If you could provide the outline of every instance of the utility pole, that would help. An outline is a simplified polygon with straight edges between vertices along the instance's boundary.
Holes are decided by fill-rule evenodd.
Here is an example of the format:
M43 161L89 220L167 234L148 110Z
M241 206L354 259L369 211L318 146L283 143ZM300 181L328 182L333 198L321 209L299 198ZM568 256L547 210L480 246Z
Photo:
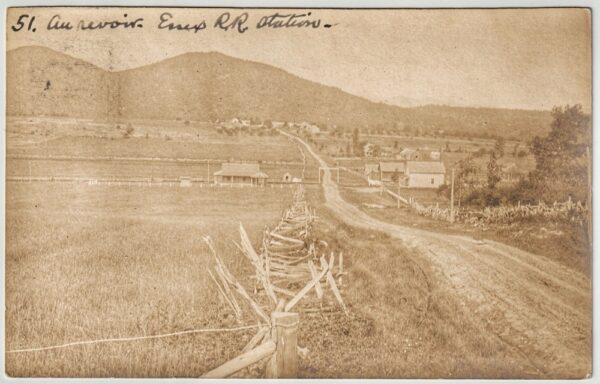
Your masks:
M455 170L456 169L452 168L451 181L451 193L450 212L450 222L454 224L455 219L454 208L454 182Z

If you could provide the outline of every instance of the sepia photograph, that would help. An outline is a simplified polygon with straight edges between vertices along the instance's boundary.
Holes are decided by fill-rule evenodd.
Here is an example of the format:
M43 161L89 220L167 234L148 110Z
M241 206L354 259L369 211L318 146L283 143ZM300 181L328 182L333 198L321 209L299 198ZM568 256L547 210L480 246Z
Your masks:
M7 378L482 379L589 379L592 375L592 10L588 8L255 8L38 6L5 8L5 214L3 375Z

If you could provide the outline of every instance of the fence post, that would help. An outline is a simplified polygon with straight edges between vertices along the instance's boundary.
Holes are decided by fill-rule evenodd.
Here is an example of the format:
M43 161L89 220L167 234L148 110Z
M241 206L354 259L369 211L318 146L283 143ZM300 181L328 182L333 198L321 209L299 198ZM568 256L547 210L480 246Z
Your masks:
M299 314L288 312L273 312L271 316L272 317L273 331L272 337L276 342L276 350L272 358L268 363L266 374L267 378L297 378L298 365L297 344L297 337L299 321Z

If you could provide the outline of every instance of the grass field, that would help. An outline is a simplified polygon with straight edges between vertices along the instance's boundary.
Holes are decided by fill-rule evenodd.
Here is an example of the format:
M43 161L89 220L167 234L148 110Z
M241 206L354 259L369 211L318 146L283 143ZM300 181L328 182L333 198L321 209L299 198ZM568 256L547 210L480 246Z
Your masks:
M445 279L432 270L426 256L381 233L353 228L340 223L321 203L320 190L311 188L308 197L316 207L320 218L314 226L315 237L327 241L336 252L344 251L344 264L350 274L345 278L342 293L351 313L348 318L339 312L322 315L306 315L301 318L299 343L311 350L307 359L301 361L301 378L322 378L500 378L523 377L523 359L486 328L490 325L475 321L470 310L440 284Z
M238 240L237 226L243 222L254 242L260 240L263 227L275 223L290 200L292 189L233 189L109 187L70 184L34 183L30 184L8 183L6 221L6 349L36 347L88 339L132 336L172 332L196 328L228 327L237 325L220 302L205 273L211 260L201 236L212 235L218 249L236 274L243 277L249 266L231 241ZM48 351L6 355L6 369L9 376L73 376L77 377L144 376L155 377L196 376L236 355L253 333L248 331L234 334L201 334L146 341L92 345Z
M301 156L296 145L281 136L228 136L217 133L213 123L191 123L187 125L182 122L166 121L134 121L118 123L95 122L86 120L49 118L45 119L9 118L7 124L7 155L14 155L97 157L115 156L124 157L151 157L237 160L274 161L278 160L301 161ZM128 126L133 130L129 138L124 138Z
M182 176L197 178L214 180L213 173L221 169L221 162L199 163L165 162L149 161L142 162L138 161L116 160L111 161L99 160L78 160L26 159L10 159L6 161L7 166L6 171L7 177L21 177L25 176L40 177L71 177L107 179L116 178L153 178L176 179ZM288 173L295 177L301 177L303 166L299 164L261 164L260 169L267 174L270 182L279 182L283 180L283 174ZM309 165L306 169L304 181L316 182L318 177L317 168Z

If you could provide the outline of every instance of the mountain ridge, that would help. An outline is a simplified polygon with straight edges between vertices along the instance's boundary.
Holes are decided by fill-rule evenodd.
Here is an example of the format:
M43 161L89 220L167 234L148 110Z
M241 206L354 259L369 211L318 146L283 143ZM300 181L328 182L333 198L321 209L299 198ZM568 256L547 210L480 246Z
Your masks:
M26 46L7 51L7 115L28 115L79 117L112 120L132 118L203 120L227 119L240 116L285 121L307 121L350 128L359 127L363 129L383 127L409 133L442 131L467 136L495 136L530 138L532 133L545 134L551 120L549 111L518 110L486 107L459 107L438 105L403 107L373 101L364 97L350 94L338 88L310 81L268 64L236 58L217 52L190 52L136 68L114 71L105 70L93 64L61 52L39 46Z

